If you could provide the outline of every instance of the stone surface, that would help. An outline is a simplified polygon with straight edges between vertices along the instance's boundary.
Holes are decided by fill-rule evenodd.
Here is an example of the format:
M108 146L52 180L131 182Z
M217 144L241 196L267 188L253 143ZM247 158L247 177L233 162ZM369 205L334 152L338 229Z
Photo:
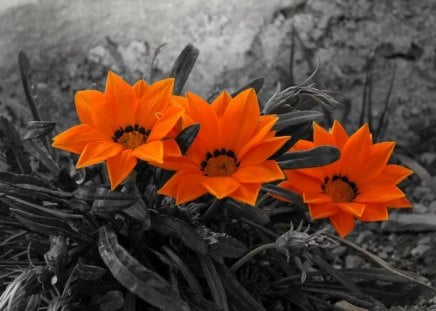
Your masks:
M351 121L346 125L351 131L356 128L362 98L365 74L369 59L374 57L371 69L372 97L376 124L382 111L392 71L396 68L394 88L391 98L392 111L384 138L398 140L398 145L420 152L435 152L436 141L435 74L436 60L434 26L436 22L436 3L429 1L368 1L278 0L264 1L210 0L206 4L199 0L146 1L138 0L76 1L56 0L21 0L12 5L10 1L0 6L0 90L1 111L6 104L27 119L24 99L17 76L16 57L18 50L23 49L27 52L42 82L47 83L47 100L63 106L56 110L73 111L72 98L75 90L87 88L94 82L102 86L107 69L119 70L131 82L141 76L149 77L151 59L155 49L166 42L156 60L156 76L166 76L179 52L189 42L200 48L200 55L187 86L201 95L207 96L218 89L227 88L234 89L259 76L267 78L261 97L265 100L273 91L279 81L283 86L303 81L319 63L319 71L315 79L319 87L330 89L341 103L334 116ZM295 29L293 75L290 74L290 57L292 42L292 29ZM120 66L119 55L125 66Z

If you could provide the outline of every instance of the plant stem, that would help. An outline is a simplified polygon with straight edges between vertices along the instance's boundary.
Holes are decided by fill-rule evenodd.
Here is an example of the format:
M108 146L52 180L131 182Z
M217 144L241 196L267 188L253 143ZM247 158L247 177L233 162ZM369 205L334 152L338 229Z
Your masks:
M274 243L270 243L262 245L252 250L236 262L229 270L233 273L237 270L244 264L247 262L256 255L266 250L276 248L277 246L275 242Z

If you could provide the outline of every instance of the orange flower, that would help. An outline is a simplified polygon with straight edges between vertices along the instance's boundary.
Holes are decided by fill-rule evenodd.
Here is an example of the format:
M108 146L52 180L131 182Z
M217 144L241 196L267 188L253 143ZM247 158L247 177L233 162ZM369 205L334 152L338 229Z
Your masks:
M254 90L250 89L241 93L233 98L224 91L211 105L193 93L188 93L186 99L179 102L184 105L188 119L185 124L200 123L200 131L185 156L167 158L161 167L177 171L165 185L159 190L159 194L175 197L178 205L194 199L208 192L219 199L230 197L234 199L251 205L255 204L261 184L282 179L285 177L275 160L268 160L290 137L276 137L272 127L279 118L272 115L260 116L258 101Z
M286 170L285 174L288 179L279 185L303 196L304 202L308 204L310 214L312 219L329 218L335 228L342 238L354 229L354 219L356 218L362 221L382 221L388 219L387 207L398 208L411 207L410 202L406 199L404 194L396 185L412 173L410 170L398 165L387 164L394 148L394 142L385 142L373 144L368 125L364 125L351 136L349 137L340 123L336 120L329 133L318 125L314 123L314 142L300 140L293 149L304 150L323 145L331 145L337 147L341 153L340 160L325 166L313 168Z
M81 168L101 162L106 161L111 188L115 189L132 171L137 163L137 159L155 163L162 163L164 154L173 155L180 155L180 151L174 140L164 140L169 131L173 128L183 113L183 108L171 104L174 79L168 79L159 81L149 86L143 79L131 86L120 77L109 71L105 92L94 90L86 90L77 92L75 98L77 114L82 124L74 126L54 138L53 146L71 152L81 154L76 167Z

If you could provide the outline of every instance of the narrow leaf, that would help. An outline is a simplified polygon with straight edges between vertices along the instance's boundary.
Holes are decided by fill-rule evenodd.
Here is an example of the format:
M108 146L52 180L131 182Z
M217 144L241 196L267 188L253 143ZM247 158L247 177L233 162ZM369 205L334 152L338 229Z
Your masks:
M202 288L194 275L191 270L176 253L169 248L170 247L163 246L162 249L165 253L166 254L168 259L171 263L173 267L177 269L183 276L189 285L191 289L195 291L199 296L203 296L203 292Z
M41 116L35 101L36 94L34 94L32 79L31 73L31 69L29 59L24 51L20 50L18 54L18 65L21 79L24 91L25 96L30 108L34 120L39 121L41 120Z
M213 263L209 256L205 255L200 255L199 253L198 257L211 293L214 302L224 311L229 311L229 307L225 290L219 276Z
M170 76L175 78L174 95L180 95L192 69L197 59L199 54L199 50L191 44L187 44L178 57L171 71Z
M262 186L262 190L263 190L270 193L285 199L296 204L301 207L305 209L305 205L300 196L288 190L272 184L266 184Z
M293 111L291 112L286 113L282 114L279 114L279 119L277 123L275 124L274 128L276 131L280 131L284 129L292 126L299 125L306 122L311 122L320 118L324 117L324 114L318 111Z
M193 124L180 132L175 139L180 149L182 154L186 154L187 151L198 134L198 133L200 129L200 124Z
M334 147L330 146L319 146L306 151L292 151L287 153L283 155L277 160L279 165L281 169L294 169L309 168L321 166L329 164L334 162L340 157L340 153L338 149Z
M27 125L28 130L25 135L24 134L23 140L32 139L43 137L47 135L52 132L56 125L56 121L29 121Z
M225 204L224 205L231 213L239 217L242 217L247 219L256 223L263 224L269 223L270 220L268 216L265 212L258 208L254 208L245 204L240 203L232 200L226 200Z
M24 151L23 143L17 131L13 125L9 121L9 120L2 116L0 116L0 137L6 137L6 143L5 150L7 160L9 165L13 168L17 167L18 171L23 174L29 174L33 171L30 166L30 160L28 154Z
M170 216L166 215L162 215L155 213L151 213L151 229L165 235L181 239L184 244L188 247L197 252L201 254L207 254L207 247L203 239L198 232L187 223L177 218Z
M219 263L215 262L215 266L217 270L219 276L223 284L225 290L232 304L240 311L265 311L264 307L247 291L231 273L224 264Z
M115 278L126 288L150 304L160 309L168 311L175 310L188 311L190 309L187 303L181 299L168 282L159 275L141 264L127 252L124 248L119 245L115 232L111 228L104 226L99 229L99 252L101 257Z
M255 78L245 85L230 95L233 97L237 96L240 93L248 89L253 88L257 94L258 93L259 93L264 83L265 79L263 78Z

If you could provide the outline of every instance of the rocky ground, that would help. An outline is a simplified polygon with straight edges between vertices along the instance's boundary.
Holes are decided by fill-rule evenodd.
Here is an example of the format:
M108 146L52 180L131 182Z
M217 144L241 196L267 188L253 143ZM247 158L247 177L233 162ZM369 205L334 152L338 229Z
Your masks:
M352 131L357 126L366 84L366 97L372 103L376 125L383 110L392 76L394 80L390 103L389 125L383 138L398 141L397 152L409 156L417 174L403 185L414 203L414 210L392 215L391 221L381 225L364 225L351 237L354 241L399 268L419 273L436 283L436 129L436 3L432 1L368 1L323 0L265 1L210 0L206 3L200 0L148 1L131 0L89 1L70 1L38 0L0 8L0 111L22 127L30 118L19 79L16 62L19 49L26 50L34 69L40 104L47 118L60 121L58 130L76 122L73 110L74 91L89 88L93 83L102 88L108 69L114 70L132 82L141 77L162 77L168 74L175 59L185 45L191 43L201 50L187 87L204 96L225 88L235 89L256 77L263 77L267 80L260 96L264 100L272 94L279 83L282 87L301 82L319 65L318 72L314 79L318 87L328 89L340 103L335 113ZM361 267L368 264L360 255L343 248L338 251L338 265ZM419 310L436 308L436 297L424 297L416 307L395 307L391 310ZM152 69L151 62L157 49L165 43L157 56ZM416 169L417 162L423 166L424 172Z

